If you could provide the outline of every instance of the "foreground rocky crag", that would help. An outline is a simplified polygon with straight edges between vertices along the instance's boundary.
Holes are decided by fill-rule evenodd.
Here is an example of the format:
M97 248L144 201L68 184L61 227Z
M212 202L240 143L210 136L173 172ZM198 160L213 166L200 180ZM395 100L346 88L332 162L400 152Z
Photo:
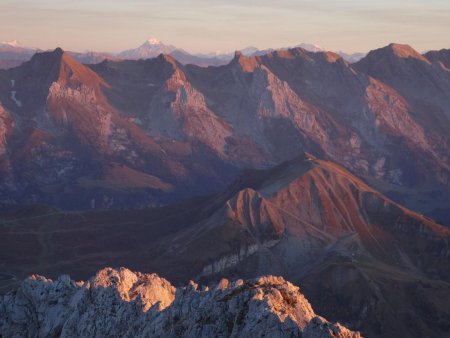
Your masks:
M183 288L175 288L166 280L155 274L144 274L123 268L117 269L105 268L88 282L74 282L66 274L55 281L35 275L25 280L17 291L6 295L0 298L0 335L7 337L21 337L25 336L42 337L101 337L110 336L133 337L140 336L165 337L170 336L193 337L263 336L278 337L292 336L313 337L360 337L359 333L352 332L339 324L333 324L316 315L305 297L299 292L299 288L279 277L267 276L247 281L239 280L232 282L224 279L218 284L211 287L200 287L193 282Z

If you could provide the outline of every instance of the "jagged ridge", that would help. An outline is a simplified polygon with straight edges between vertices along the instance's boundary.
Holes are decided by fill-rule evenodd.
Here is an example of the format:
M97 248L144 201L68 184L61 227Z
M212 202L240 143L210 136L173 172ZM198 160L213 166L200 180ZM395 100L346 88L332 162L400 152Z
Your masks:
M266 276L246 281L240 280L230 282L224 279L217 285L210 287L200 287L192 281L187 287L175 288L166 280L154 274L144 274L123 268L117 269L105 268L88 282L75 282L65 275L54 281L35 275L25 280L18 291L0 298L0 335L10 337L33 336L39 337L110 336L133 337L167 337L171 336L190 337L245 337L266 335L272 337L289 337L294 336L311 337L360 337L359 333L351 331L339 324L333 324L316 315L305 297L299 292L299 288L279 277Z

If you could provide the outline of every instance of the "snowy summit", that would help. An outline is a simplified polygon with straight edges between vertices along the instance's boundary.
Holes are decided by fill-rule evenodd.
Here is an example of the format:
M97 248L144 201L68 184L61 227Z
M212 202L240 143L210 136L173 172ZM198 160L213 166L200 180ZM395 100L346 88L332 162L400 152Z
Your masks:
M12 47L16 47L20 46L19 42L17 40L13 40L11 41L4 41L0 44L7 45Z
M149 38L147 41L147 43L153 45L158 45L163 43L159 40L155 38Z

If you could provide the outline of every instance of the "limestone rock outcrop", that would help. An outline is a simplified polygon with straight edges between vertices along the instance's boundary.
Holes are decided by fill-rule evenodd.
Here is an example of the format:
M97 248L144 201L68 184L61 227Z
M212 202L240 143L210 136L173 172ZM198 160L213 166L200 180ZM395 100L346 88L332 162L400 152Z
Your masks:
M258 336L283 337L299 336L306 337L360 337L359 333L351 331L339 324L333 324L316 315L307 299L299 292L299 288L279 277L267 276L245 281L240 279L233 282L224 279L216 285L201 287L192 281L185 287L175 288L166 280L155 274L144 274L123 268L116 269L105 268L87 282L74 282L66 274L53 281L41 276L34 275L25 280L19 289L0 298L0 335L6 337L102 337L109 336L132 337L254 337Z

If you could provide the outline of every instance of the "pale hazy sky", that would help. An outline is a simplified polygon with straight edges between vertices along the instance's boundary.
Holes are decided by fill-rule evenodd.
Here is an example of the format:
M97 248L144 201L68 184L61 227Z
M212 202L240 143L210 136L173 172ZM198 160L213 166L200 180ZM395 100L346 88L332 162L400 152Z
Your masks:
M252 45L261 48L292 46L303 42L317 44L330 50L364 51L383 46L391 42L407 43L421 51L431 49L450 48L450 0L255 0L56 0L0 0L0 41L19 40L21 44L45 49L59 46L67 50L78 50L117 51L138 46L149 37L155 37L168 44L172 44L192 52L231 51Z

